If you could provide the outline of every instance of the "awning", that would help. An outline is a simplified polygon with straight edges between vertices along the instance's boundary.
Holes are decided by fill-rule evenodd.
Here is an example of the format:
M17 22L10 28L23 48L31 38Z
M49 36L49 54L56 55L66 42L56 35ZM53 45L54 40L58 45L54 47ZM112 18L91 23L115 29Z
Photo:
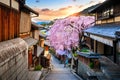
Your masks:
M37 46L37 57L41 56L40 55L44 50L45 49L39 46Z
M26 37L28 38L24 38L25 41L28 45L28 47L32 46L37 44L38 40L35 39L30 37Z
M26 43L23 39L19 38L15 38L17 39L7 40L9 41L0 42L0 63L1 63L5 61L6 60L7 60L20 53L21 52L26 51L24 50L29 50L27 49L28 47ZM0 65L1 65L2 64L0 64Z

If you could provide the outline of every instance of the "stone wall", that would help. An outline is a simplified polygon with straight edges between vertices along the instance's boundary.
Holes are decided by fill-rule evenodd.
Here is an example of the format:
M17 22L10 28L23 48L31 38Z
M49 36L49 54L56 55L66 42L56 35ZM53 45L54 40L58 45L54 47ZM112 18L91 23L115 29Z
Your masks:
M19 38L18 38L16 39L15 39L3 42L0 43L1 47L0 45L0 80L28 80L28 56L27 52L28 54L27 50L28 52L27 46L24 40L23 40Z
M94 76L94 71L87 66L87 65L83 63L79 60L78 61L78 72L77 70L78 75L82 76L85 80L86 79L88 78L88 73L93 74Z

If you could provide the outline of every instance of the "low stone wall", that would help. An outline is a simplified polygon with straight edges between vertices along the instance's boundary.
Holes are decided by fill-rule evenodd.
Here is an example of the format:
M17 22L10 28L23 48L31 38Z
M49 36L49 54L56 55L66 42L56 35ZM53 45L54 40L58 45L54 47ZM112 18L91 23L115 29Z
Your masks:
M28 66L28 46L26 42L22 39L21 38L17 38L17 39L10 40L2 42L0 42L0 80L39 80L40 77L42 73L41 71L29 71Z
M78 61L78 72L77 70L78 75L82 76L83 78L87 78L88 76L87 72L88 73L94 74L94 71L87 66L87 65L83 63L79 60Z
M0 43L0 80L28 80L28 54L27 50L28 52L27 46L24 40L23 40L19 38L16 39L3 42Z
M29 71L28 80L39 80L42 74L42 71Z

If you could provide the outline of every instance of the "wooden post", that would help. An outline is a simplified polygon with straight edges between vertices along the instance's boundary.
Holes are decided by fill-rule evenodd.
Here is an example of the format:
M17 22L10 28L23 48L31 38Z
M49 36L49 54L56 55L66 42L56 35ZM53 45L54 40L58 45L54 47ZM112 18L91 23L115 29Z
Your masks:
M29 49L28 54L28 61L29 65L28 63L29 67L28 65L29 69L32 65L32 51L33 50Z
M97 50L96 51L97 48L96 43L97 43L95 39L94 42L94 51L96 54Z

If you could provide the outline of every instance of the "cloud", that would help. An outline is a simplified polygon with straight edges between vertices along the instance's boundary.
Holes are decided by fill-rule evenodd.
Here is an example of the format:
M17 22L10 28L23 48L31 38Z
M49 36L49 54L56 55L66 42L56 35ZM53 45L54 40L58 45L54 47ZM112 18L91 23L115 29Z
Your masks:
M40 11L49 11L49 9L47 8L43 9Z
M53 10L46 8L42 9L38 8L33 9L36 10L38 13L39 11L39 17L37 17L37 19L44 20L52 20L58 18L56 19L61 18L63 18L68 16L74 13L79 12L88 7L94 5L98 3L98 1L92 0L90 2L84 5L75 6L71 6L63 7L57 10ZM72 0L75 1L77 0Z
M71 0L75 2L77 0Z
M69 6L65 7L64 7L57 10L51 10L46 8L44 9L35 8L35 10L39 12L39 17L38 18L46 20L51 20L57 18L63 18L69 15L74 13L75 11L76 13L76 8L80 8L79 7ZM78 11L78 10L77 9L77 11Z

